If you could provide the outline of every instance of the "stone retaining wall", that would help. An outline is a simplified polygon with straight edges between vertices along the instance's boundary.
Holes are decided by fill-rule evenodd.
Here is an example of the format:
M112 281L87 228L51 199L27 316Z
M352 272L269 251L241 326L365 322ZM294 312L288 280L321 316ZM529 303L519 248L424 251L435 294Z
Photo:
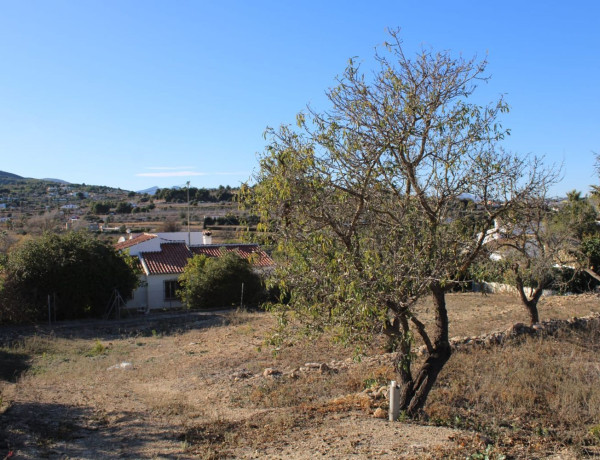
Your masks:
M498 293L511 293L518 294L516 287L508 284L493 282L481 282L477 283L473 282L473 292ZM558 291L549 289L545 289L543 292L543 296L550 296L557 295ZM526 287L524 290L527 296L531 296L534 290L533 288Z

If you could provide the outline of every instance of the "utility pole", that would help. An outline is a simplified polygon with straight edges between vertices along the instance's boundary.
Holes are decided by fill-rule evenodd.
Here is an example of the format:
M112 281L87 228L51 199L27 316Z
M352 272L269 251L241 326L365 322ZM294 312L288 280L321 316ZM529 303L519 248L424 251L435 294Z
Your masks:
M188 247L191 246L191 242L190 223L190 204L189 191L190 181L186 181L187 189L187 220L188 240Z

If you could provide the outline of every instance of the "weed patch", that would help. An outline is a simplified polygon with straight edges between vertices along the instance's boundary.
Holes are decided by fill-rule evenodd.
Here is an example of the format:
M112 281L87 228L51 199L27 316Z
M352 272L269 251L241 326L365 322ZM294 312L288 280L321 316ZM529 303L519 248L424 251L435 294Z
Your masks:
M90 350L86 354L86 356L91 357L93 357L105 354L107 351L107 347L100 342L97 338L94 344Z

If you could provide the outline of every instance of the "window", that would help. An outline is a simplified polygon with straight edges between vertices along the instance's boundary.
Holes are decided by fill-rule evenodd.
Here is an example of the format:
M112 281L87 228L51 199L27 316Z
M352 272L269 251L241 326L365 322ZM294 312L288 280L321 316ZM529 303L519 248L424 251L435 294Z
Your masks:
M176 280L166 280L168 281L164 281L164 300L177 300L178 298L176 294L176 291L181 288L180 287L179 282Z

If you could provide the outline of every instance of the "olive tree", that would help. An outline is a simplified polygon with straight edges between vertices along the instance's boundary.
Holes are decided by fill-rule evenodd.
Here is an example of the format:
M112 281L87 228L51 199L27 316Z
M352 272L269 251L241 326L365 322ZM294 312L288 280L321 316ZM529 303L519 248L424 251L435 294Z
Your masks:
M396 368L402 386L401 409L413 417L420 412L438 375L450 356L446 292L465 277L471 264L481 254L486 232L498 219L546 181L546 174L536 159L521 158L503 151L497 144L506 134L497 118L508 109L502 99L485 106L470 101L478 81L484 80L485 62L452 57L448 52L434 53L425 49L411 59L404 54L398 34L392 31L391 40L376 57L378 70L368 77L352 59L335 87L326 92L330 103L330 110L319 112L310 108L297 116L297 129L287 125L266 131L268 142L252 187L245 187L245 201L262 219L261 228L274 245L277 268L274 278L286 301L275 306L284 326L292 319L301 321L309 331L325 332L345 341L366 340L379 333L387 334L391 348L397 351ZM421 321L414 306L424 295L431 295L435 319L431 325ZM415 336L426 345L426 357L420 368L415 370L411 349ZM460 207L459 196L466 191L477 198L477 207Z

